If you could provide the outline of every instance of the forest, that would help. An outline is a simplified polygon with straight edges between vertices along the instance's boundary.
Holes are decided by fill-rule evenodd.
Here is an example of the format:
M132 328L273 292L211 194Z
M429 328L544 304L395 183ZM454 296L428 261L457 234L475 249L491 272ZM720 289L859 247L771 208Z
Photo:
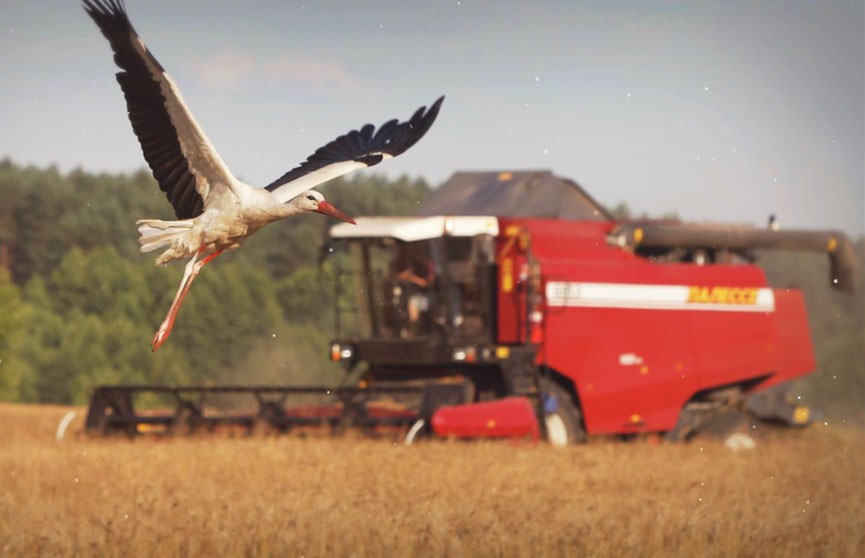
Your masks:
M14 402L66 403L85 404L92 386L114 383L239 383L334 384L342 377L341 369L327 361L327 345L334 321L334 264L318 257L330 222L319 215L300 216L266 227L237 251L209 263L190 292L170 340L156 353L150 351L150 340L173 297L184 266L154 267L154 254L139 254L134 220L141 218L173 219L170 205L147 170L129 174L100 174L23 166L8 159L0 160L0 400ZM865 408L865 284L860 271L855 295L830 290L826 255L772 252L758 255L773 286L799 286L805 290L819 371L799 381L797 393L832 416L848 416ZM364 172L348 180L338 179L320 188L330 201L350 215L413 215L432 187L421 178L400 177L394 180ZM859 270L865 261L865 238L855 239ZM628 206L619 202L614 211L620 217L630 216Z

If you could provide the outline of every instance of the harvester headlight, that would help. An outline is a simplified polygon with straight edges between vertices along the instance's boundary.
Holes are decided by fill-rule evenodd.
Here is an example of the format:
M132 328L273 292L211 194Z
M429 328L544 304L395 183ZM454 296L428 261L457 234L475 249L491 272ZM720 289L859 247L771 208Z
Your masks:
M470 347L460 348L454 348L452 355L454 360L459 361L475 362L477 359L477 351L475 347L471 346Z
M353 356L353 347L346 345L341 345L338 343L333 343L331 346L330 356L332 361L337 362L341 360L350 360Z

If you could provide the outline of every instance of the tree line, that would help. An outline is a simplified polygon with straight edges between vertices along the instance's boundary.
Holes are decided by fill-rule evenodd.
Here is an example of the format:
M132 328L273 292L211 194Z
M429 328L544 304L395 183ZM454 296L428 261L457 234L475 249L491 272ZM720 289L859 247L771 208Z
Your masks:
M300 216L266 227L237 251L209 263L188 296L168 344L152 354L148 343L172 300L183 266L154 267L155 254L139 254L134 220L141 218L173 219L170 206L148 171L113 175L22 166L6 159L0 161L0 401L86 404L92 386L108 383L180 384L185 383L335 383L342 371L326 359L334 316L333 264L318 265L319 251L331 222L317 215ZM801 391L817 403L845 409L865 408L865 342L865 283L860 272L856 294L837 293L828 288L828 263L823 255L774 253L761 254L761 262L773 285L797 284L805 290L820 371L801 382ZM330 201L351 215L413 215L432 189L423 179L404 177L393 180L364 172L347 180L337 179L321 188ZM856 247L860 264L865 261L865 240L859 238ZM618 216L628 215L627 205L615 207Z

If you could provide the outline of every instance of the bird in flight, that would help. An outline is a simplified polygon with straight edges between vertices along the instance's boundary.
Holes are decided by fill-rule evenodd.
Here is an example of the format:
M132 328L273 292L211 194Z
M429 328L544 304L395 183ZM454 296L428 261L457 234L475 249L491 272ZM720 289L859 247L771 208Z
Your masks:
M193 281L204 265L223 252L236 249L244 240L269 223L304 212L317 212L354 224L353 219L334 207L314 187L355 170L370 167L404 152L422 138L435 121L444 97L438 98L429 108L421 107L404 123L393 119L376 128L371 123L342 135L318 149L303 162L263 188L253 187L237 179L228 168L198 124L183 99L178 88L133 28L121 0L83 0L83 7L108 40L114 53L114 61L121 70L115 75L126 99L129 120L153 175L173 207L177 220L144 219L137 221L141 252L166 248L156 261L159 266L181 259L188 259L181 282L167 315L152 340L152 350L158 349L169 336L181 304Z

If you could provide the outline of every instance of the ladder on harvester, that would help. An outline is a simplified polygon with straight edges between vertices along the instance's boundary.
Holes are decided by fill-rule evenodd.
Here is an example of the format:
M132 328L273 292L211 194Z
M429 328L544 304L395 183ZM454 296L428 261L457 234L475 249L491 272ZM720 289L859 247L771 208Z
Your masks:
M546 437L546 416L550 399L551 380L548 367L544 364L535 363L539 347L532 342L532 314L536 311L541 295L534 290L540 289L540 269L537 262L532 256L531 239L526 239L526 250L529 273L527 278L518 282L519 287L524 290L524 322L522 328L521 343L520 347L512 347L507 364L503 365L506 388L510 394L526 397L533 401L542 437Z
M537 353L536 347L527 345L511 348L510 357L502 364L502 368L507 392L511 395L525 397L532 401L535 408L542 437L546 435L545 418L548 404L550 379L548 367L534 363Z

